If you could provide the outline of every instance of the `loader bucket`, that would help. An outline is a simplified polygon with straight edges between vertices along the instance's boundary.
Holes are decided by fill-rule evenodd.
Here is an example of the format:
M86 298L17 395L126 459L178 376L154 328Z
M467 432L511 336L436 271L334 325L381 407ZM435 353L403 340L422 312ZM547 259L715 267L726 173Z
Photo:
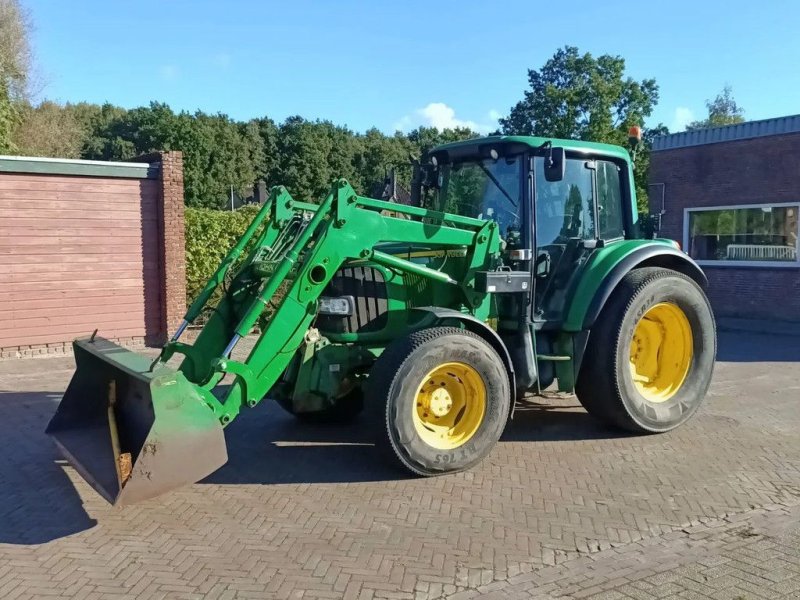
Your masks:
M71 465L110 503L124 505L148 499L180 486L200 480L222 466L228 460L222 427L195 387L179 372L161 365L150 373L150 359L125 349L105 339L97 337L93 340L77 340L73 343L76 371L46 431L52 437Z

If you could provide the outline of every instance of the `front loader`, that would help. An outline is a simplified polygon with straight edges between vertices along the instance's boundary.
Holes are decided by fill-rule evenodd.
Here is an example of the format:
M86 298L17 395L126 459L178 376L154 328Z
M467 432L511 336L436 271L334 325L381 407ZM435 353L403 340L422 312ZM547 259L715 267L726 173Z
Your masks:
M415 169L412 207L359 196L347 182L339 179L319 205L295 200L283 186L276 189L187 312L176 333L153 362L97 336L74 341L77 370L47 430L74 467L111 503L129 504L205 477L227 461L223 430L239 414L269 398L302 420L365 419L393 462L419 475L432 475L470 468L497 443L519 397L551 388L575 393L589 412L609 425L640 432L663 432L678 426L696 412L710 382L716 346L713 316L703 290L703 272L670 240L640 240L630 158L624 148L576 141L496 136L435 147ZM245 361L233 360L230 355L241 339L256 332L258 336ZM181 342L183 331L204 312L209 316L193 343ZM177 370L165 365L175 355L183 356ZM222 297L213 307L207 305L221 287Z

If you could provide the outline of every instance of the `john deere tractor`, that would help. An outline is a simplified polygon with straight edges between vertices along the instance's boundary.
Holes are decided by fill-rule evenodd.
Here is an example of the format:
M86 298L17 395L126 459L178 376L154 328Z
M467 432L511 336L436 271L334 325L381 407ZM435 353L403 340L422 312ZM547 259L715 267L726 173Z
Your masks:
M111 503L132 503L204 477L227 462L223 429L241 414L264 401L274 401L299 419L321 421L363 418L392 461L416 474L426 476L468 469L483 459L499 439L521 396L551 389L574 393L589 413L607 425L639 433L666 432L685 422L698 409L709 385L716 353L715 325L701 269L670 240L640 239L630 154L622 147L566 140L497 136L438 146L415 164L410 206L361 196L344 180L337 181L319 204L294 199L284 187L272 188L270 198L189 309L182 324L154 362L96 336L74 341L77 370L47 430L77 470ZM184 330L203 313L209 317L193 344L180 341ZM232 360L231 353L244 337L258 335L245 360ZM175 355L183 357L177 370L165 365ZM206 307L216 290L219 303Z

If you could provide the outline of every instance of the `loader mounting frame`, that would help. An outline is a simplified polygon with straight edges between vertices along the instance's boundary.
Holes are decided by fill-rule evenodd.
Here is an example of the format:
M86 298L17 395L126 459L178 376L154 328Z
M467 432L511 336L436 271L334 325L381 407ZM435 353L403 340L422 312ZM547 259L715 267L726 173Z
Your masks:
M499 250L499 232L494 222L392 203L359 196L345 180L337 180L320 205L295 201L283 186L273 187L269 199L190 308L175 335L164 347L156 362L165 362L177 353L186 356L179 370L194 384L223 426L231 422L245 406L254 407L261 401L283 373L317 314L317 301L334 274L349 261L364 260L454 286L460 290L465 310L482 320L489 318L488 294L475 289L475 273L488 267ZM384 241L431 244L467 248L468 270L461 281L454 280L448 274L375 249L375 245ZM183 344L179 339L185 328L197 318L250 243L249 254L239 268L233 284L193 344ZM241 338L249 334L258 323L261 332L246 361L235 361L229 356ZM236 289L237 279L248 267L266 275L258 285ZM218 398L211 391L227 373L235 378L224 398ZM281 237L288 230L297 231L295 239L289 243ZM245 297L234 308L234 297L237 292Z

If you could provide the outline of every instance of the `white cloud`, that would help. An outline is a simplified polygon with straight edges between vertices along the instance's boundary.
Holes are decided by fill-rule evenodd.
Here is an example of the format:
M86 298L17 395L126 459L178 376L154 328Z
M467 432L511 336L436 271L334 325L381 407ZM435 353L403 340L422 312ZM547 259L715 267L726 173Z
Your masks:
M679 132L683 131L689 123L695 120L692 110L686 107L677 107L674 112L673 119L669 129L672 132Z
M231 63L231 55L225 52L220 52L214 56L212 61L213 65L219 68L224 69L228 68Z
M479 123L475 121L458 118L454 109L443 102L432 102L408 115L404 116L394 124L394 130L407 131L419 126L434 127L441 130L462 127L466 127L483 134L496 130L496 123ZM497 121L492 115L500 115L493 110L489 112L489 120Z
M499 121L500 118L502 118L502 114L498 111L495 109L490 109L488 113L488 117L491 121L495 122Z
M177 66L169 64L160 66L158 72L161 79L165 81L172 81L176 79L179 74L179 70Z

